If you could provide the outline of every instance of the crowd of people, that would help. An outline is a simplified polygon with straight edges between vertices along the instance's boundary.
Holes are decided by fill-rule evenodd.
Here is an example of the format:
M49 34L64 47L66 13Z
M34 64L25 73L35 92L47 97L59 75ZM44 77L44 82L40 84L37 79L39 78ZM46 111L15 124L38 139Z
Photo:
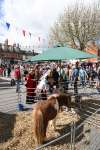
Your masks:
M2 76L12 77L11 83L11 85L13 85L12 83L15 82L16 82L16 91L17 93L20 89L20 83L24 84L26 87L26 103L34 103L37 95L37 86L42 75L44 75L49 69L49 71L46 77L45 78L45 86L43 86L40 92L42 93L40 94L42 99L45 99L47 95L47 93L53 93L55 89L59 89L63 87L63 90L67 91L69 88L69 84L74 86L74 94L77 94L78 92L78 86L80 84L83 87L87 85L85 84L89 84L91 86L93 81L96 79L96 87L99 93L100 93L100 62L96 63L84 63L76 62L75 64L63 62L53 62L49 63L31 64L10 65L4 66L2 65L0 68L0 72ZM79 82L79 84L78 85L78 80Z

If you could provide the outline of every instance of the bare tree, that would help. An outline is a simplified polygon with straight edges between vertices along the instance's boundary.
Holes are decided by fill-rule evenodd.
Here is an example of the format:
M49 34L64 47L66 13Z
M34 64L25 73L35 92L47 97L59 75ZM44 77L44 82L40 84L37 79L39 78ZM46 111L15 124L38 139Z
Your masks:
M49 35L51 44L52 43L60 43L64 44L66 43L70 45L74 48L78 47L79 49L83 50L85 47L86 43L90 40L92 40L96 38L98 33L98 26L100 22L98 24L97 16L99 11L97 9L97 5L96 3L91 6L90 5L86 6L85 4L81 2L81 5L80 3L76 3L73 7L68 7L65 9L63 14L59 16L58 20L56 22L53 27L51 27L50 31L50 35Z

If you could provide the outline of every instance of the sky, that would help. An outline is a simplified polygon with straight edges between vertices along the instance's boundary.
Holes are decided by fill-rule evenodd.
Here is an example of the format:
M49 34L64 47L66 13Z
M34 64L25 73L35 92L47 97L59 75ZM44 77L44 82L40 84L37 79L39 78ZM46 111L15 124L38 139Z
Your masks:
M0 6L2 1L2 9L0 14L2 14L0 21L0 29L1 27L0 36L1 34L0 39L2 41L6 38L8 38L10 44L15 43L13 42L19 43L22 45L28 46L35 45L41 45L41 43L45 45L46 41L47 43L47 38L49 31L50 28L54 23L57 19L58 16L63 12L67 5L71 5L75 3L75 0L33 0L0 0ZM9 21L10 25L9 31L7 31L5 24L4 26L2 25ZM22 29L26 31L26 36L24 37L22 33ZM31 39L28 34L29 32L32 33L32 34ZM93 1L91 0L82 0L88 2ZM40 41L38 40L39 38L37 37L40 37ZM79 1L81 0L77 0Z

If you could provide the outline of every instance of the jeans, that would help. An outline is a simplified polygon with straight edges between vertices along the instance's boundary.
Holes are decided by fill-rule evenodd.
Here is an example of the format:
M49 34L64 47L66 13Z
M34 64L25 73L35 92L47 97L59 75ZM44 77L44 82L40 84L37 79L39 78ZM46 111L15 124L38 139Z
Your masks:
M78 83L78 78L77 76L74 80L74 94L78 94L78 88L77 81Z
M81 76L80 77L80 81L83 87L84 85L85 87L85 77Z
M16 80L16 92L19 92L20 88L20 80Z

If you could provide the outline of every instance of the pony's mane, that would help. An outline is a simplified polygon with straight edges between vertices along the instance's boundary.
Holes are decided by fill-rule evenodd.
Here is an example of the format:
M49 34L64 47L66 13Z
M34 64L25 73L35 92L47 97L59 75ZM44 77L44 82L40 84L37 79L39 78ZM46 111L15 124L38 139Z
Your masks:
M56 98L60 95L57 93L51 95L46 99L49 100L53 98Z
M39 100L35 105L34 109L40 109L44 111L46 107L47 108L49 105L54 105L57 99L55 96L50 96L49 99L45 100Z

